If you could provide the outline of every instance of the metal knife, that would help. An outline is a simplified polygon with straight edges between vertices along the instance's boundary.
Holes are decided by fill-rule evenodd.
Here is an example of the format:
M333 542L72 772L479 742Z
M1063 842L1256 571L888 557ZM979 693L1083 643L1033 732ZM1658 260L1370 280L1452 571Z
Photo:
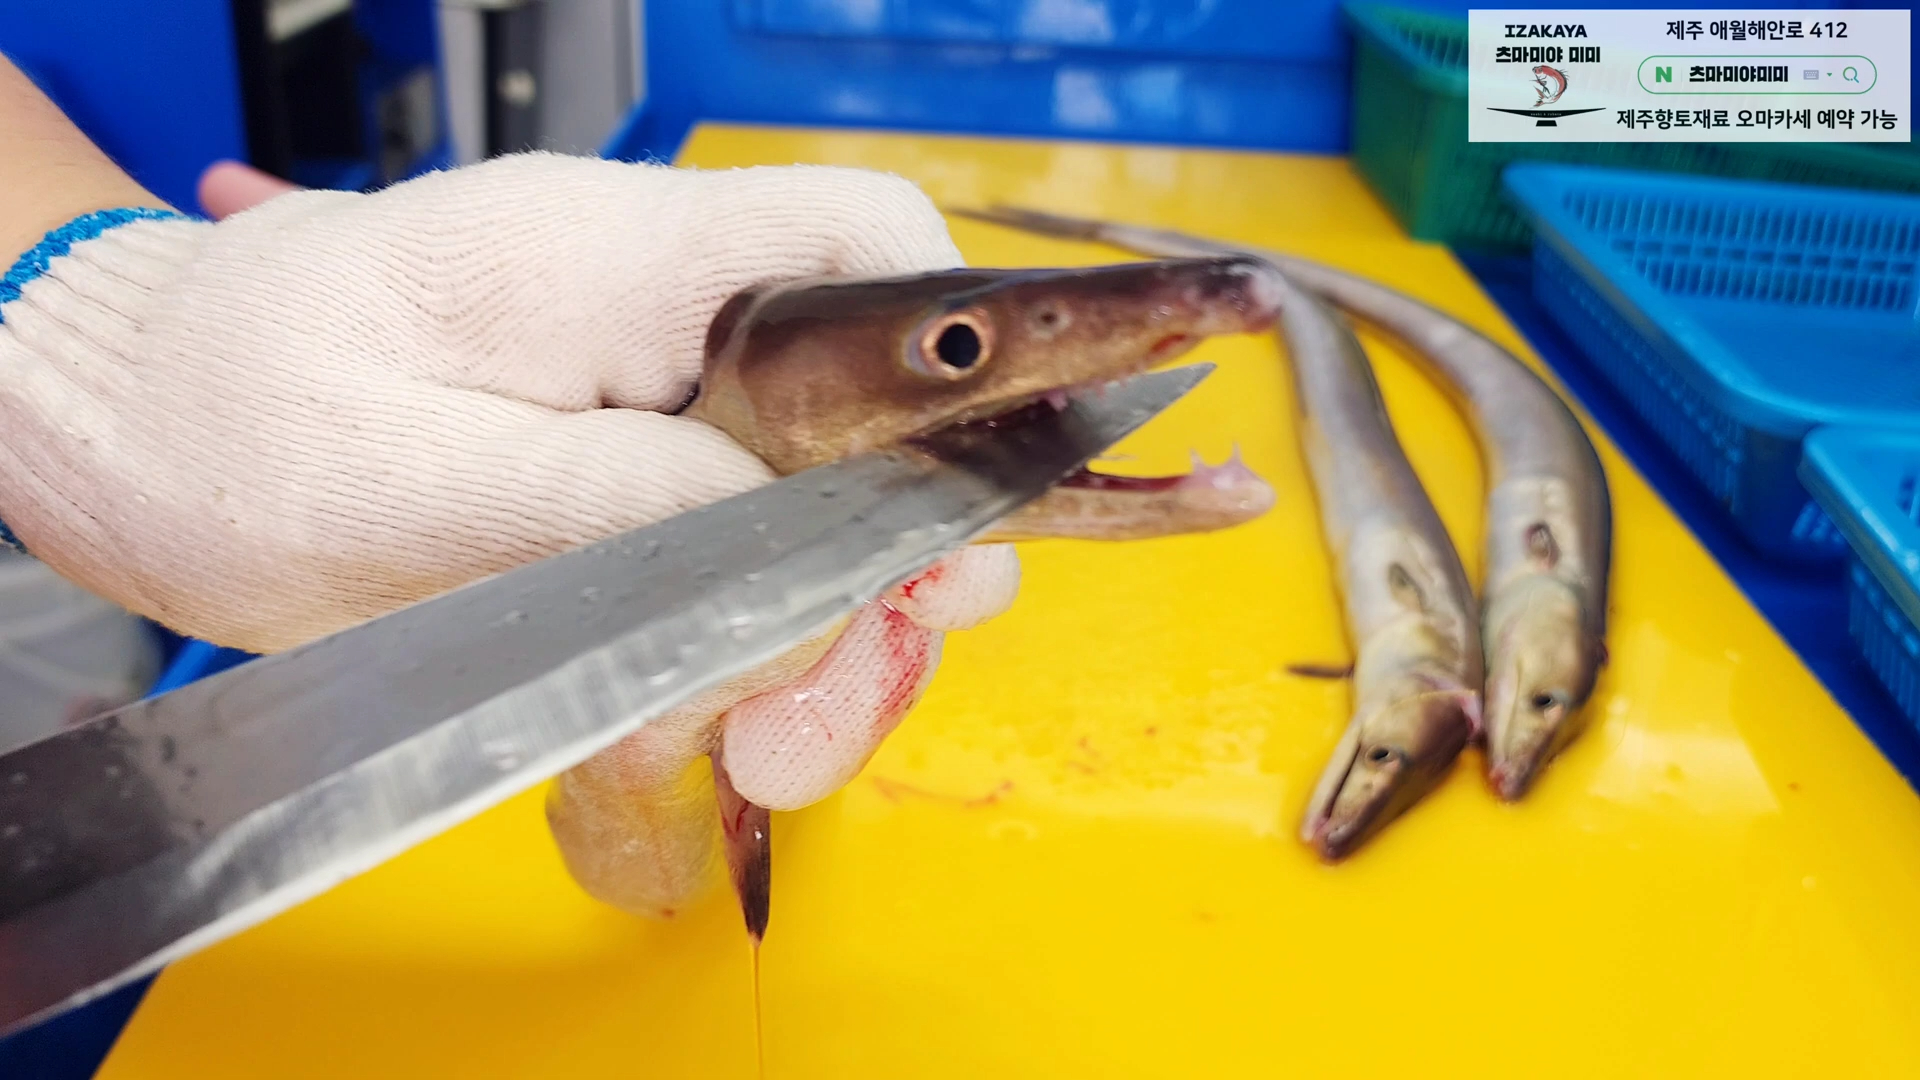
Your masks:
M1040 495L1189 391L1211 370L1211 364L1139 376L1073 399L1065 410L1013 428L960 424L906 444L826 465L669 520L485 579L282 654L264 657L0 755L0 1035L91 999L287 909L592 756L678 704L782 654Z

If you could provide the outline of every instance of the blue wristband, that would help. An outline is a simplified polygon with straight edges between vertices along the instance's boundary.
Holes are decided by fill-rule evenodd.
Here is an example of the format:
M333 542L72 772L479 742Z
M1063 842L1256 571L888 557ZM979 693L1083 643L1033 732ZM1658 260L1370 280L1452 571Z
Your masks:
M46 272L53 259L68 254L74 245L99 236L112 228L137 220L190 220L185 215L169 210L142 208L119 208L87 213L48 232L39 243L22 255L0 279L0 323L4 323L4 304L19 298L23 287ZM0 521L0 542L23 554L29 554L10 528Z
M24 286L44 274L55 258L68 254L74 245L97 237L115 227L138 220L189 220L185 215L169 210L142 208L119 208L87 213L48 232L41 241L22 255L0 280L0 308L19 297ZM4 311L0 309L0 323L4 323Z

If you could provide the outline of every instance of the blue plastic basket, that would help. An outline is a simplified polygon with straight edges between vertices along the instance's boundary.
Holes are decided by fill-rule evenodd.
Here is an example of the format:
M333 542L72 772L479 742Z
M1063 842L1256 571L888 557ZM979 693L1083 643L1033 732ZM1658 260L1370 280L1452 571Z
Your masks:
M1868 664L1912 724L1920 729L1920 432L1826 427L1807 436L1799 477L1838 527L1853 555L1848 578L1850 632Z
M601 149L608 158L670 160L693 125L702 121L858 128L1335 152L1345 147L1350 44L1336 0L1082 0L1048 3L1017 0L662 0L644 4L645 98Z
M1837 562L1846 544L1795 476L1807 432L1827 424L1920 430L1920 326L1915 320L1920 243L1920 197L1523 162L1505 171L1505 185L1534 227L1534 294L1614 386L1730 514L1748 540L1768 557L1799 562Z

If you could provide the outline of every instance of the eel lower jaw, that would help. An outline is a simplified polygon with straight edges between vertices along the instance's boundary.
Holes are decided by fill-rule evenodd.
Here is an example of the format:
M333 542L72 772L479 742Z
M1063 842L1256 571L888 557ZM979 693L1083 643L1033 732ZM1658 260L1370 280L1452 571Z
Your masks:
M1219 465L1208 465L1195 454L1195 466L1189 473L1157 476L1121 476L1082 469L1002 521L980 543L994 543L1038 539L1133 540L1212 532L1243 524L1264 514L1275 502L1274 490L1240 460L1237 452Z
M1173 475L1123 476L1082 469L1057 484L1052 490L1009 516L976 544L1052 538L1126 540L1210 532L1238 525L1259 517L1275 504L1274 489L1247 467L1236 450L1220 465L1209 465L1195 452L1191 470ZM1099 397L1113 381L1104 380L1082 384L1064 385L1015 399L985 404L966 417L944 423L988 430L1014 429L1068 408L1075 397ZM1195 339L1178 334L1179 341L1168 347L1183 352Z
M1222 493L1235 502L1258 502L1264 499L1270 506L1272 489L1245 465L1236 448L1219 466L1208 465L1197 451L1192 452L1193 468L1186 473L1156 476L1124 476L1102 473L1086 467L1059 483L1057 487L1088 491L1110 492L1119 495L1144 493L1201 492Z

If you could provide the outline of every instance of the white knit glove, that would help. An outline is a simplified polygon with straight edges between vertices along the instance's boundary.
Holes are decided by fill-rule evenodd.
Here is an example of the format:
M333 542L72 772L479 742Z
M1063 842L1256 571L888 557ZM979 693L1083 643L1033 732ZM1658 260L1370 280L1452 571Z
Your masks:
M0 292L0 516L31 552L80 585L186 634L256 652L281 650L477 578L743 491L771 479L767 467L714 428L673 415L695 386L708 321L729 295L756 283L820 274L885 275L961 264L933 205L907 181L862 171L800 166L710 173L532 153L423 177L374 194L294 191L221 221L139 220L28 254ZM635 910L670 907L700 883L715 812L683 798L698 758L725 732L725 765L742 796L776 810L809 804L850 779L915 699L937 659L941 630L973 625L1010 605L1019 574L1010 548L975 548L942 563L915 596L861 613L811 672L824 641L700 704L706 714L651 727L559 784L553 815L569 863L595 893Z

